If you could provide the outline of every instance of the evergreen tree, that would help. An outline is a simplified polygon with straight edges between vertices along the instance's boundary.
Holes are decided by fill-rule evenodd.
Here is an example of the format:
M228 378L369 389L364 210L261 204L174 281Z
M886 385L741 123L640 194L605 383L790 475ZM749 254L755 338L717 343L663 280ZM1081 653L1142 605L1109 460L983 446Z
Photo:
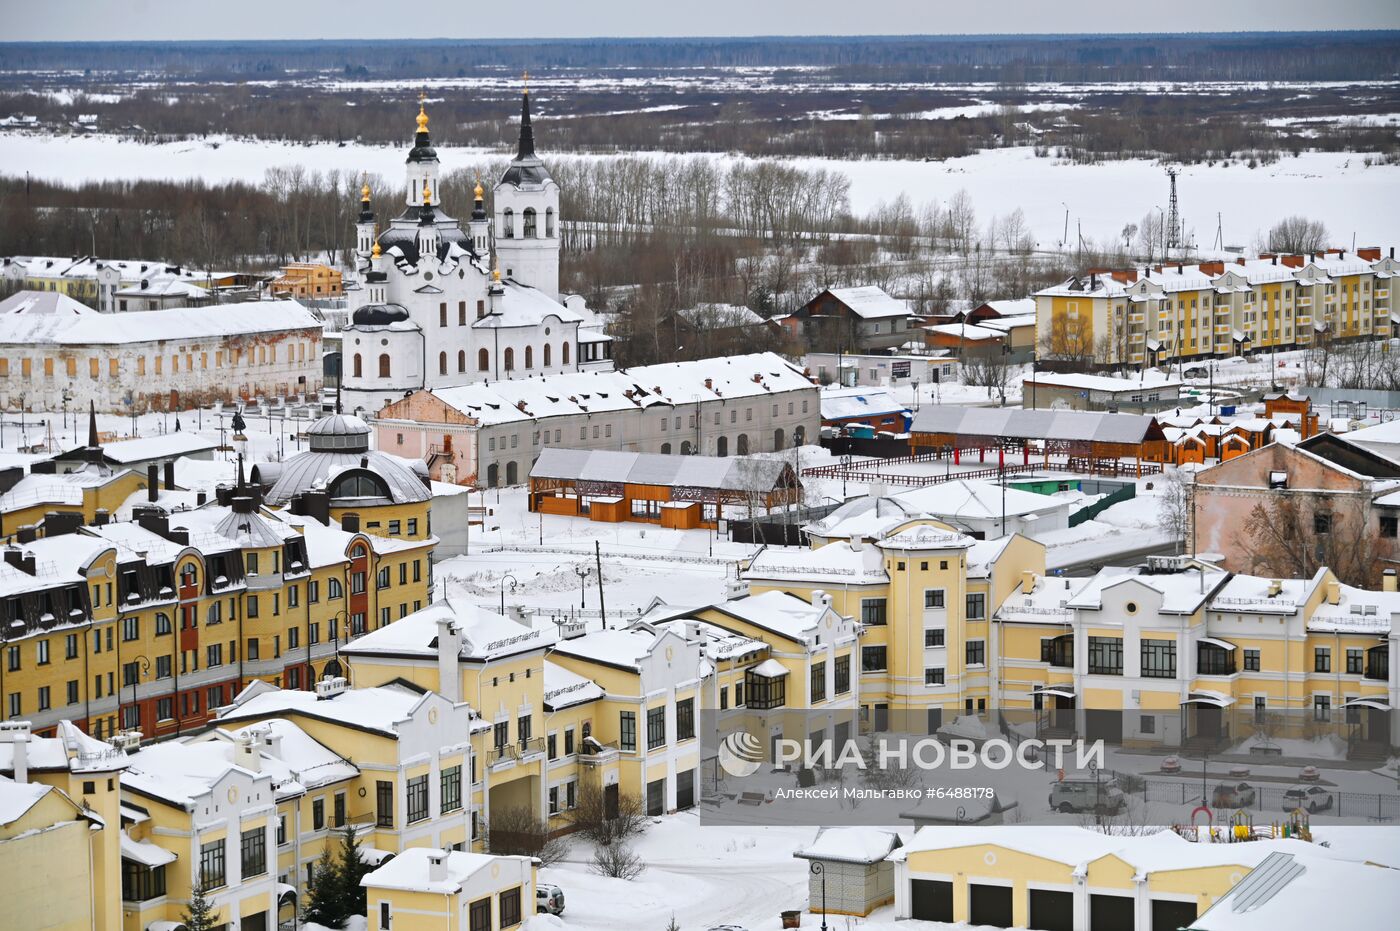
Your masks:
M367 915L367 899L366 890L360 884L363 877L374 869L361 858L360 847L353 825L347 824L344 830L339 868L342 893L342 906L346 915Z
M193 895L183 913L181 921L187 931L213 931L219 924L217 914L212 902L205 895L205 886L201 880L193 887Z
M303 920L331 928L343 928L347 916L341 871L327 846L318 860L307 888L305 904L303 910Z

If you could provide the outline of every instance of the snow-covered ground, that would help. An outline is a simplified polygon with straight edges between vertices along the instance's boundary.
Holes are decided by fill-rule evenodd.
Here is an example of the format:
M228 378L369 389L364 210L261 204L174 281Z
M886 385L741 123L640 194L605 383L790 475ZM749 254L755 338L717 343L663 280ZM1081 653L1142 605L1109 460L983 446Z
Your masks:
M1015 146L942 161L796 159L794 164L837 170L849 176L851 208L860 214L904 194L915 204L946 201L966 189L982 221L1020 209L1040 248L1055 248L1065 236L1066 211L1071 245L1079 228L1087 239L1115 241L1126 223L1135 223L1166 202L1166 182L1160 165L1151 160L1129 160L1082 166L1036 156L1031 148ZM1366 165L1367 154L1308 152L1253 169L1240 164L1184 166L1179 182L1184 223L1203 249L1211 245L1220 211L1227 243L1246 243L1282 217L1301 212L1324 222L1338 243L1349 243L1354 233L1358 245L1400 242L1400 165ZM366 171L399 182L404 146L299 144L220 137L147 145L109 136L56 137L43 133L0 133L0 162L10 172L72 183L88 179L201 178L212 183L225 180L261 181L267 168L296 164L318 171ZM476 166L503 153L445 145L438 147L444 170ZM548 154L547 129L541 129L540 143L550 162L619 157ZM632 154L665 158L700 157L644 152Z

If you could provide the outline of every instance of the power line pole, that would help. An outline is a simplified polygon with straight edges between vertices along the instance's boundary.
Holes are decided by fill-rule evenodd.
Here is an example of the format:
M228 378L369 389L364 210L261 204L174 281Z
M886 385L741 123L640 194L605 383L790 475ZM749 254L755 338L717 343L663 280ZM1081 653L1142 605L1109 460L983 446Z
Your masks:
M600 607L600 613L601 625L603 629L607 629L604 596L603 576L601 564L600 541L595 540L595 560L597 569Z
M1170 259L1172 250L1180 248L1180 219L1176 180L1179 173L1179 168L1169 166L1166 170L1170 183L1168 225L1166 245L1166 258Z

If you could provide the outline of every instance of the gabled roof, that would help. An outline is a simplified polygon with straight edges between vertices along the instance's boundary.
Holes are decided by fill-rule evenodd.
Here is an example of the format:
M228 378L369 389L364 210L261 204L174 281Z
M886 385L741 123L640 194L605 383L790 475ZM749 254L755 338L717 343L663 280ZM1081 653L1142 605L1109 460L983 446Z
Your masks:
M543 449L531 470L530 477L582 481L613 482L722 490L763 494L781 486L785 477L794 482L791 466L780 460L752 457L711 457L577 449L551 446Z
M881 287L871 286L826 289L830 294L857 316L863 319L876 319L902 317L907 317L911 312L908 304L887 294Z
M1144 415L1069 411L1049 411L1008 408L978 408L947 405L925 405L915 416L911 429L912 433L935 433L1019 439L1045 439L1126 444L1135 444L1163 438L1161 429L1153 417Z

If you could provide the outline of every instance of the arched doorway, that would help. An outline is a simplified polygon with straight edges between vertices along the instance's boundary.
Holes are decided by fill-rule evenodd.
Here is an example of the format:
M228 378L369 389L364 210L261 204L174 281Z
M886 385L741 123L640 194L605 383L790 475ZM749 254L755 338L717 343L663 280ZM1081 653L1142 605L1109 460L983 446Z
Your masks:
M487 486L491 488L496 488L499 484L499 464L493 463L487 468Z
M660 450L661 454L666 455L671 454L672 448L671 443L663 443Z
M740 434L737 438L737 454L741 456L749 454L749 440L747 434Z
M784 447L784 431L780 428L774 431L774 451L781 451Z
M341 664L338 660L333 658L326 664L323 674L323 678L344 676L344 672Z
M512 486L518 483L518 467L516 461L511 461L507 463L506 472L506 486Z
M726 457L728 454L728 441L726 436L719 436L716 441L716 454L720 457Z
M793 438L793 446L800 446L805 444L805 427L800 425L794 429Z
M681 455L690 455L692 452L692 447L690 441L683 441L680 448Z

